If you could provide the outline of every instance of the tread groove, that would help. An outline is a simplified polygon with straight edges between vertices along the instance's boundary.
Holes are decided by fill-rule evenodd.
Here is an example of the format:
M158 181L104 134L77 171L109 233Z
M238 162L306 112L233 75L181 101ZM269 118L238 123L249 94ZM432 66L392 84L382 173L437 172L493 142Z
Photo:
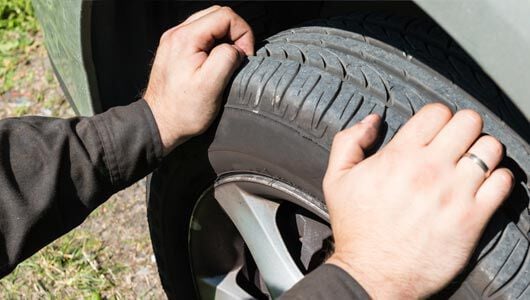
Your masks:
M362 106L363 106L365 99L363 95L361 95L360 98L358 105L354 108L354 110L346 120L341 127L340 130L344 130L346 127L351 121L355 116ZM357 95L354 94L350 99L350 100ZM348 104L349 106L349 103Z
M486 133L499 137L504 144L511 159L522 168L521 175L530 178L530 146L509 128L518 128L521 136L528 123L518 119L517 109L510 106L509 100L453 40L431 22L419 18L399 17L392 14L360 13L353 16L334 18L326 21L313 21L312 26L288 30L274 36L236 73L231 85L225 111L219 122L235 122L229 116L241 117L269 127L288 130L294 136L282 136L282 146L291 146L295 136L318 148L319 153L328 153L335 132L353 124L372 111L382 114L386 125L383 140L374 147L374 152L394 137L407 119L426 103L440 101L450 105L453 109L468 108L479 110L485 117ZM530 215L521 211L519 206L504 206L492 220L492 227L479 246L480 251L450 294L479 300L481 291L496 299L530 298L530 257L527 248L525 257L519 257L530 234ZM182 239L175 241L175 230L183 231L172 217L175 210L168 209L185 202L165 201L174 197L158 187L150 198L149 213L153 243L164 287L178 294L174 264L176 243L186 242ZM182 164L196 156L196 148L187 148L195 139L181 148L179 155L185 154L183 161L175 161L170 172L157 170L157 175L174 175ZM318 180L320 169L311 174L297 174L298 170L288 169L293 175ZM252 169L258 173L263 172L272 176L285 177L265 169ZM187 170L198 177L196 173L203 172L194 165ZM517 177L518 185L528 186L527 179ZM163 176L168 184L175 183L175 176ZM530 195L524 195L514 200L527 201ZM178 179L192 180L189 173ZM176 186L166 186L167 190L175 192ZM297 178L281 178L292 183ZM501 115L508 125L496 117ZM271 155L280 155L276 148Z
M317 123L315 127L318 127L320 124L323 118L338 96L342 91L343 87L343 81L340 81L339 83L339 87L334 94L330 100L326 105L324 109L320 115L317 121Z
M293 121L297 118L300 111L304 104L306 99L307 99L307 96L302 98L302 101L295 110L295 112L291 118L289 119L292 121ZM306 94L306 95L310 95L318 84L322 78L323 77L319 74L316 80L309 90ZM298 92L297 96L299 96L302 89L305 85L310 77L308 77L302 86L301 89L298 90Z
M386 144L399 130L405 121L426 103L440 101L452 106L453 110L468 108L478 110L484 115L487 132L496 136L505 144L512 159L521 166L528 177L530 164L524 164L526 155L530 153L530 147L495 116L455 83L467 85L472 89L494 90L495 95L500 95L493 83L483 79L476 69L438 27L412 19L387 17L382 22L400 23L398 27L383 28L371 19L369 24L338 19L325 22L352 28L364 28L363 34L351 33L330 26L298 28L279 34L268 39L268 52L262 51L257 56L268 56L263 58L268 66L286 61L295 62L294 74L273 75L275 80L260 85L263 90L259 102L264 101L266 95L273 95L281 100L272 107L285 107L283 117L276 114L266 105L258 112L263 115L274 115L274 120L293 128L324 148L329 147L334 133L352 125L366 115L375 112L381 114L387 124L386 132L381 145ZM481 246L483 250L476 259L462 288L470 288L464 294L499 296L525 294L522 278L530 266L520 262L523 242L514 230L519 230L520 223L516 223L511 220L501 221L497 218L495 222L504 223L501 235L493 234ZM423 61L431 56L433 65L450 70L446 73L439 73ZM384 39L396 39L400 44L385 44ZM234 103L228 106L245 110L245 105ZM428 35L441 36L437 42L429 41ZM285 72L283 67L273 72ZM495 274L490 281L488 274ZM501 111L504 107L499 108L489 107ZM468 77L464 82L461 77ZM259 80L253 76L252 81ZM522 216L525 220L530 217Z
M502 271L506 265L510 260L510 259L517 248L521 242L520 238L510 251L506 259L500 267L489 284L484 288L484 293L488 290L495 281L495 280ZM494 291L487 296L490 296L496 292L497 291ZM509 281L509 280L504 284L505 286ZM503 287L501 285L501 287L499 289Z
M275 67L270 73L270 75L260 87L257 92L254 104L255 107L258 106L262 99L263 94L263 90L267 85L267 84L273 76L275 72L279 69L282 64L280 63L278 63Z

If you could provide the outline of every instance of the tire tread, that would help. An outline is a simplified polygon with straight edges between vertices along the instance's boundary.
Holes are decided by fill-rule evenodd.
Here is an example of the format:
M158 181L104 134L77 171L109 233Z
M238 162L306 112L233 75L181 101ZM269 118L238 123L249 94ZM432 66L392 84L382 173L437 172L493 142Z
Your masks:
M527 179L530 172L530 152L528 144L498 118L515 118L506 104L508 100L495 85L466 54L440 29L431 23L417 19L397 18L386 15L371 14L314 22L311 26L288 30L271 37L236 77L230 91L226 108L247 110L265 116L290 127L322 147L328 149L335 133L354 124L367 115L374 112L384 116L387 126L381 145L386 144L403 124L419 109L428 102L442 101L453 109L471 108L481 112L485 121L485 131L499 138L507 147L507 153L520 167ZM527 209L522 209L519 220L507 220L504 227L497 230L503 234L493 238L482 249L474 266L455 295L483 298L515 298L527 295L530 281L528 230L529 217ZM520 177L519 189L529 191L525 177ZM392 46L387 43L388 38L393 40ZM517 129L517 122L509 123ZM503 99L500 103L491 99ZM518 130L523 135L528 132ZM476 100L477 94L482 103ZM402 45L399 49L393 45ZM359 28L357 33L351 31Z

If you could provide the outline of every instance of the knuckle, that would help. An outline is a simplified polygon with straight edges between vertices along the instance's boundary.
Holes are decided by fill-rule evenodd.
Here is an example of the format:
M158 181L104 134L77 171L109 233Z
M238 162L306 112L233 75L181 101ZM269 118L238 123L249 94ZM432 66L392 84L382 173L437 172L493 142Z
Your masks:
M185 34L186 28L184 27L180 27L182 28L168 30L162 34L162 36L160 40L160 43L166 43L170 44L175 43L181 41L183 37Z
M498 176L500 181L508 188L512 186L514 183L514 177L512 173L512 172L507 169L500 169L498 172Z
M190 32L189 25L185 25L181 27L180 27L172 32L170 38L175 41L175 40L178 41L180 40L187 35L191 33Z
M370 124L362 123L356 124L357 127L356 128L361 136L365 137L371 140L374 140L377 136L377 131L375 127Z
M441 103L430 103L425 106L426 108L435 112L439 115L443 117L449 118L452 116L452 112L450 108L447 106Z
M234 12L232 8L228 6L224 6L220 8L224 14L234 14Z
M232 46L228 44L222 44L217 47L219 47L219 51L222 51L228 60L235 62L236 61L239 59L239 53L237 49L236 49Z
M488 135L481 137L485 146L487 147L488 151L492 154L496 156L501 156L503 153L504 148L502 144L499 140L492 136Z
M473 125L482 127L483 121L481 116L480 115L480 114L473 110L467 109L460 111L459 114L464 117L469 119L473 124Z
M163 43L168 40L170 35L171 35L171 29L168 30L167 30L161 35L160 39L160 43Z

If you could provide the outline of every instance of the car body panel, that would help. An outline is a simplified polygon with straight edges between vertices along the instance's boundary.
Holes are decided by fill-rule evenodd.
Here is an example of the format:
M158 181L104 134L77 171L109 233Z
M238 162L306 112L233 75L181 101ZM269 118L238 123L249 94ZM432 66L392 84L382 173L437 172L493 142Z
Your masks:
M442 1L436 0L413 0L424 10L447 32L455 39L510 98L515 105L523 112L527 119L530 119L530 97L529 93L530 75L530 1L510 0L446 0Z
M67 97L78 115L90 116L98 111L97 88L93 76L93 66L91 62L90 45L90 2L79 0L56 1L50 0L34 0L33 4L37 17L43 28L45 36L45 43L50 59Z
M527 86L530 82L530 46L530 2L515 0L470 0L466 1L454 0L412 0L424 10L458 42L488 74L510 98L527 119L530 119L530 103ZM78 114L86 116L101 112L103 106L100 99L91 51L91 15L92 0L82 0L55 1L50 0L33 0L36 13L45 33L46 43L50 58L65 92Z

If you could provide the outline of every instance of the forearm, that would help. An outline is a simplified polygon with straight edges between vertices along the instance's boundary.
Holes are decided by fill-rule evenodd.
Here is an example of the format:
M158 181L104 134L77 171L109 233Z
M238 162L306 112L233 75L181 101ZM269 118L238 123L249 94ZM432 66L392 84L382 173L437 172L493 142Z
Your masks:
M34 253L47 244L81 223L90 212L116 192L132 184L152 171L162 156L162 147L154 119L146 103L142 100L125 107L120 107L90 118L57 119L38 117L28 117L0 120L0 276L6 275L21 261Z

